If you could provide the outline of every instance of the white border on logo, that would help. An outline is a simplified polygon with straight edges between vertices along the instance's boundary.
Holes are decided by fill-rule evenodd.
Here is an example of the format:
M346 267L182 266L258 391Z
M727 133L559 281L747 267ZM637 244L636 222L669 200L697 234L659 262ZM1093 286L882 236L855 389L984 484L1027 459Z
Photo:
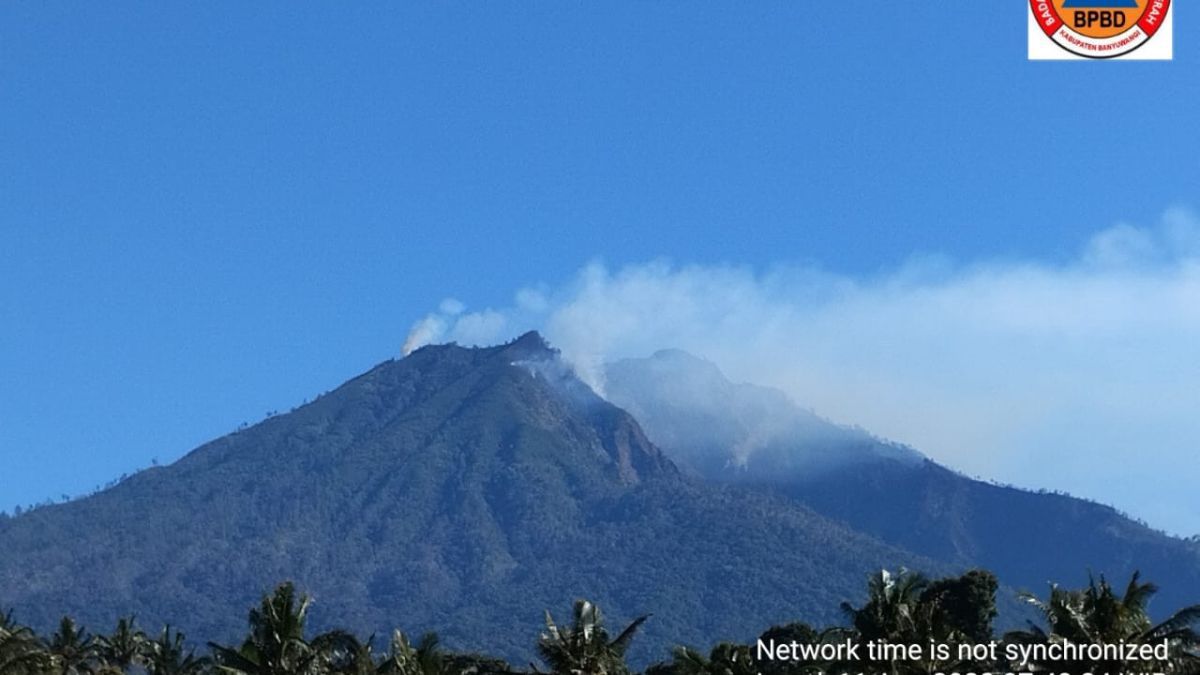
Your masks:
M1173 60L1173 20L1176 0L1171 5L1160 28L1150 40L1140 47L1129 53L1107 59L1095 59L1075 54L1060 46L1044 33L1028 1L1023 2L1028 22L1028 60L1081 60L1085 61L1104 60Z

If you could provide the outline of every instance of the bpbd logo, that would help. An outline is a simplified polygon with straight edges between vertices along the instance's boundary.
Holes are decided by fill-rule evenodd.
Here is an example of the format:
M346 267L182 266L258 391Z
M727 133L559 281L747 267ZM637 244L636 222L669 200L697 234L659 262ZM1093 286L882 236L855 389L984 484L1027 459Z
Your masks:
M1114 58L1128 55L1149 43L1167 25L1172 0L1030 0L1032 19L1046 39L1071 54L1082 57L1101 59ZM1046 58L1035 54L1034 36L1031 31L1030 58ZM1168 43L1165 59L1170 57L1170 47ZM1154 58L1164 58L1161 54Z
M1128 10L1138 10L1137 0L1127 0L1102 3L1083 0L1067 0L1061 4L1068 16L1072 26L1076 31L1096 37L1109 37L1113 32L1122 30L1130 24Z

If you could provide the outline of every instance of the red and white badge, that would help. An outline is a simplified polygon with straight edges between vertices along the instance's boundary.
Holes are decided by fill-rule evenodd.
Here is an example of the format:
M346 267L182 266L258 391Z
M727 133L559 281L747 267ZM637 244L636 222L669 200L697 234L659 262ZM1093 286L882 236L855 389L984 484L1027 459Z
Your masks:
M1055 59L1124 59L1168 60L1172 58L1172 0L1030 0L1029 58L1034 60Z

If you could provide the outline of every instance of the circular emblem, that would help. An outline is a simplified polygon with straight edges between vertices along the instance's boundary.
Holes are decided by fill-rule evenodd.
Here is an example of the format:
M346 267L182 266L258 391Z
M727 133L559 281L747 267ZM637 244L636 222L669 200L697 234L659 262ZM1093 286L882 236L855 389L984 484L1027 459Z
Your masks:
M1071 53L1088 58L1112 58L1132 52L1146 43L1158 32L1170 8L1171 0L1030 0L1032 10L1041 28L1048 38Z

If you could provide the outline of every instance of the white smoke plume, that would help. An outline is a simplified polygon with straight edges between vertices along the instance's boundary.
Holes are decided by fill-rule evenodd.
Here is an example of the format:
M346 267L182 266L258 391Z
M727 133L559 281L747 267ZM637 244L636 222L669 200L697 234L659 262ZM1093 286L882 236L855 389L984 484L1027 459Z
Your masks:
M891 272L867 280L784 264L764 271L740 266L677 266L663 260L611 269L592 263L562 286L519 290L511 306L470 312L447 306L416 323L404 351L429 342L455 341L466 345L499 343L531 328L540 329L598 391L603 392L600 364L673 346L711 359L734 379L775 386L822 415L910 445L961 471L1030 487L1057 488L1113 504L1168 530L1190 534L1200 529L1200 472L1194 458L1200 439L1200 243L1200 223L1188 212L1174 209L1152 228L1121 225L1099 232L1069 262L913 260Z
M448 298L440 303L438 312L428 315L416 323L410 331L402 347L402 355L406 356L416 349L437 340L445 333L452 322L457 323L456 318L464 312L466 306L456 299Z

